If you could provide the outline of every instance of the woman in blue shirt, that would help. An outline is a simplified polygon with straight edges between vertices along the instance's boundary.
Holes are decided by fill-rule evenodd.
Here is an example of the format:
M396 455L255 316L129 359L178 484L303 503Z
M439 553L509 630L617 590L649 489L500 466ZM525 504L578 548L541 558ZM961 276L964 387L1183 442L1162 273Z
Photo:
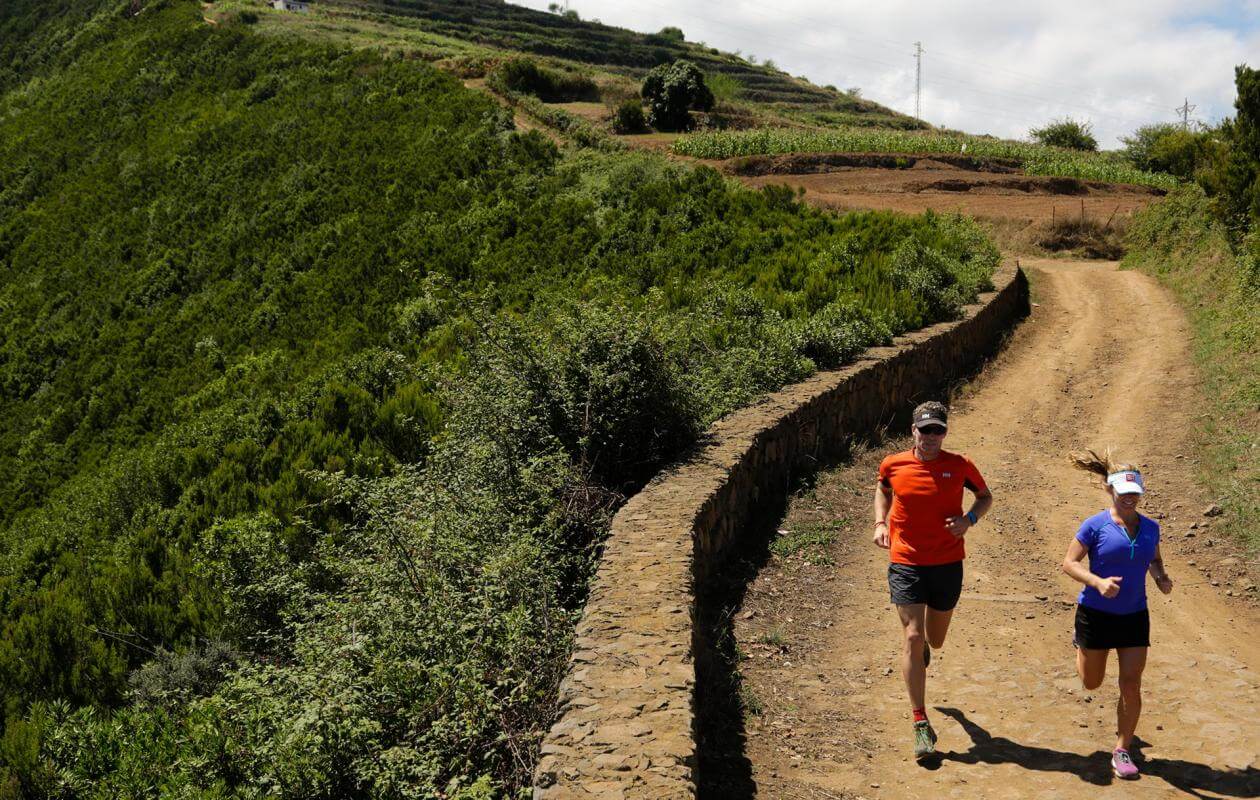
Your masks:
M1150 628L1145 579L1148 572L1164 595L1172 592L1173 584L1164 569L1159 546L1159 524L1136 511L1144 489L1144 480L1135 465L1112 462L1110 451L1103 455L1090 451L1070 455L1074 466L1103 477L1112 507L1086 519L1070 544L1062 566L1065 573L1085 585L1078 598L1075 628L1078 673L1086 689L1096 689L1104 679L1109 650L1115 649L1118 659L1120 696L1117 711L1118 737L1111 761L1115 774L1124 779L1138 778L1138 770L1128 752L1141 710L1141 679L1147 658Z

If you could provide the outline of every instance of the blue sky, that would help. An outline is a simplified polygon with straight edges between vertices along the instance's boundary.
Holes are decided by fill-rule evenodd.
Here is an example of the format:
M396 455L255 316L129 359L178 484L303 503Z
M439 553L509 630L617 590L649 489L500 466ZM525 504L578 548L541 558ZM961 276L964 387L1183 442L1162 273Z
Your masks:
M642 31L655 31L669 24L682 28L690 40L772 61L781 69L820 84L860 88L864 96L909 114L914 110L914 41L923 42L923 118L937 125L1022 139L1030 128L1067 116L1091 122L1102 148L1114 148L1139 125L1177 120L1174 109L1186 99L1196 107L1191 118L1209 124L1233 113L1233 69L1239 62L1260 67L1260 0L1186 3L1169 0L1058 0L1052 4L956 0L950 4L886 0L781 0L771 3L742 0L569 0L571 8L585 18ZM544 10L552 0L512 0L517 4Z

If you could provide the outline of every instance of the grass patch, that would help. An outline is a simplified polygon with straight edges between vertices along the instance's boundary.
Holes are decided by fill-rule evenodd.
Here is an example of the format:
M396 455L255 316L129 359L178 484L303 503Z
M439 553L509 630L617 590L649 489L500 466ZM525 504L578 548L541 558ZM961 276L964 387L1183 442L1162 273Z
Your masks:
M1153 274L1175 293L1189 313L1194 333L1194 357L1204 376L1208 413L1200 418L1198 462L1201 482L1217 495L1225 513L1216 527L1255 549L1260 548L1260 319L1254 311L1260 292L1254 273L1246 268L1247 258L1231 251L1224 229L1210 213L1210 202L1196 185L1173 191L1168 198L1136 215L1127 240L1131 251L1122 264Z
M837 533L845 524L845 519L830 522L804 525L799 528L782 534L771 543L770 550L776 556L782 559L799 558L812 565L834 565L834 560L827 552L829 547L836 541Z
M765 712L764 704L754 691L745 684L741 682L739 693L739 700L741 709L745 717L754 716L763 716Z
M781 627L776 626L768 631L764 632L757 637L756 641L761 644L776 647L783 647L787 642L786 637Z

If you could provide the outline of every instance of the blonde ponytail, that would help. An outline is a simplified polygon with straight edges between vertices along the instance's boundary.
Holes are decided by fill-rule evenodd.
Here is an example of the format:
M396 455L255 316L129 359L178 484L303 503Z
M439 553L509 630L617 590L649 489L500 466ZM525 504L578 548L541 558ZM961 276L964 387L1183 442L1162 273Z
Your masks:
M1114 459L1111 448L1107 448L1101 455L1092 449L1071 452L1068 457L1073 466L1084 471L1098 475L1105 485L1108 475L1122 471L1139 471L1136 465L1126 462L1119 462Z

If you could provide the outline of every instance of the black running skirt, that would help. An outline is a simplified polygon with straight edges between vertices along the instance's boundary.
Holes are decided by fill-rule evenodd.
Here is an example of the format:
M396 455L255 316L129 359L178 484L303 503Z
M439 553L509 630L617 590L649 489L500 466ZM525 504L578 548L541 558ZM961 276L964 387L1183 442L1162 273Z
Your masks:
M1113 614L1078 604L1075 619L1075 641L1078 647L1086 649L1106 649L1150 646L1150 629L1149 610L1144 610L1127 614Z

